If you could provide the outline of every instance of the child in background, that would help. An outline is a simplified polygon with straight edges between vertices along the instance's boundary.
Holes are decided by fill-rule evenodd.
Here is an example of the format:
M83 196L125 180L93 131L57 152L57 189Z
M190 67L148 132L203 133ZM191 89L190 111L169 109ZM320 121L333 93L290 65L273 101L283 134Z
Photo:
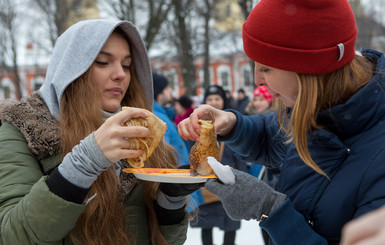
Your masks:
M271 108L273 105L273 97L269 92L266 87L267 86L259 86L254 90L253 94L253 98L249 103L246 108L246 113L249 115L253 115L259 113L263 114L267 114L268 112L272 111Z

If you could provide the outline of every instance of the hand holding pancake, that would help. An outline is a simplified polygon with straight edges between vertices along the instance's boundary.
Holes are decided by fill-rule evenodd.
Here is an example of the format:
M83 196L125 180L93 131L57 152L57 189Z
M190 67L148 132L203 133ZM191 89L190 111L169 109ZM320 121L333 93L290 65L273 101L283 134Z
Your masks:
M181 137L187 140L188 139L195 141L199 139L200 131L199 119L208 120L212 121L214 125L216 133L222 136L224 136L230 133L234 127L236 122L236 117L234 113L226 111L216 109L209 105L203 105L198 108L196 108L192 114L187 118L178 124L178 131Z
M134 158L138 157L143 154L143 150L140 148L135 148L133 144L131 139L136 138L142 138L150 136L150 130L143 126L133 126L127 127L124 123L135 118L148 118L150 115L146 112L138 108L132 108L129 110L125 110L107 119L103 125L99 129L94 132L95 141L106 158L111 162L116 162L121 159L129 157Z

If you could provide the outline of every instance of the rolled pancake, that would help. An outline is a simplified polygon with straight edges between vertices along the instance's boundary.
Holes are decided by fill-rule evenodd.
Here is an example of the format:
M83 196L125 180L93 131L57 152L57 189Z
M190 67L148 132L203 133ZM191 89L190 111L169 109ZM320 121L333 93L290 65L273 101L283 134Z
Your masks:
M131 145L130 149L142 150L145 152L141 156L134 158L127 158L127 162L134 168L140 168L144 167L144 162L148 159L159 144L165 134L167 127L166 123L164 122L153 113L145 109L141 108L136 108L144 111L150 115L146 118L135 118L131 119L124 124L127 126L142 126L148 128L150 131L150 136L141 138L127 138ZM133 107L123 107L122 110L128 109Z
M207 157L209 156L213 157L218 160L220 149L217 139L216 132L212 121L202 120L198 120L200 127L200 133L199 142L196 142L191 149L189 156L190 168L190 174L195 176L198 175L210 175L215 174L210 166L207 161Z

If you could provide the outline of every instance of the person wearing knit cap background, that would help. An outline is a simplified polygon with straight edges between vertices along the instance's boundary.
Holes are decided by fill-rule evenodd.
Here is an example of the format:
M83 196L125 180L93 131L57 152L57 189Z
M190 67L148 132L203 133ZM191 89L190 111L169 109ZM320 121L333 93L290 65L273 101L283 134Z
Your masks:
M166 112L169 110L166 105L173 102L172 89L168 84L168 81L166 77L160 74L156 73L152 73L153 77L154 95L154 101L153 106L154 114L157 116L167 124L167 129L164 138L166 142L174 147L178 155L179 165L188 165L189 163L188 158L189 150L186 144L185 140L180 137L177 131L177 128L173 121L170 117L170 113Z
M195 200L193 203L199 206L197 210L198 213L190 223L190 226L194 228L202 228L201 236L203 245L210 245L214 244L213 237L213 231L214 227L217 227L224 232L223 239L223 245L235 245L236 231L240 228L241 222L233 220L226 214L222 204L217 197L203 188L193 193L192 196ZM208 104L220 110L228 109L229 104L224 90L221 86L215 85L209 85L205 90L204 96L202 104ZM237 158L235 153L224 143L220 143L221 153L218 160L219 160L224 164L231 166L232 168L247 172L247 163Z
M224 142L244 159L271 167L282 166L277 190L247 173L231 169L236 183L224 185L222 181L211 179L206 182L205 188L219 197L228 215L234 219L256 219L270 237L270 244L339 244L341 240L341 230L347 222L385 205L385 126L385 58L383 54L372 49L355 50L357 31L353 12L347 0L261 0L251 12L243 26L243 42L245 54L255 62L255 82L257 86L266 86L269 92L277 99L278 107L276 112L263 115L244 116L233 110L222 111L204 104L178 125L179 134L184 138L193 140L199 137L198 119L213 120L219 140ZM222 175L219 179L226 180Z
M234 104L234 109L238 111L242 114L246 114L246 112L245 110L247 106L248 105L250 100L248 96L245 93L244 89L240 88L237 93L237 99Z

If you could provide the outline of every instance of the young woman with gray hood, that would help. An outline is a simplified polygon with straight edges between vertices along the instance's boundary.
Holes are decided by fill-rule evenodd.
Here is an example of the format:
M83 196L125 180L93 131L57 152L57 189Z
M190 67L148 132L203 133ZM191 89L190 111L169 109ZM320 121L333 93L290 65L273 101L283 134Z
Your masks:
M0 244L141 244L184 244L187 231L187 217L185 213L186 196L201 186L143 182L132 175L122 172L122 168L129 167L124 159L141 155L141 150L132 150L126 138L147 137L150 133L146 127L122 126L130 118L146 118L148 114L138 109L121 110L122 105L152 110L153 98L152 77L148 57L142 40L137 30L129 21L99 20L82 21L72 26L58 38L48 68L45 82L40 90L18 101L5 101L0 104L0 216ZM147 167L175 168L177 164L172 149L162 140L158 147L146 162Z

